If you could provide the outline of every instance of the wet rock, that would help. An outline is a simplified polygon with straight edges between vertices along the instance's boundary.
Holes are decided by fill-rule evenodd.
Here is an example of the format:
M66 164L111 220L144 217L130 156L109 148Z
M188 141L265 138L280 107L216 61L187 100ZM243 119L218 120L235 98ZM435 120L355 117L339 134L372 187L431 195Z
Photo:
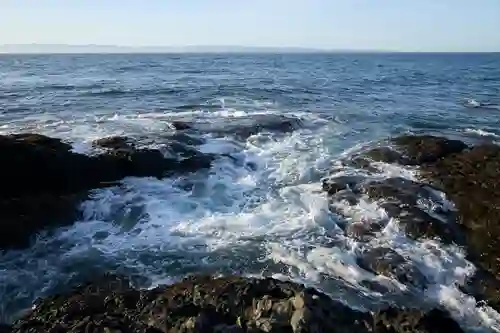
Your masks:
M388 162L415 165L420 165L419 175L423 184L397 178L388 179L376 182L363 182L359 189L353 189L368 195L371 199L379 201L389 217L397 219L408 235L413 238L439 238L446 243L455 243L466 247L468 259L476 265L477 271L476 275L469 279L463 289L480 300L487 300L490 305L499 311L500 278L500 213L500 146L492 144L481 144L470 148L463 142L432 136L403 136L390 140L395 148L382 148L369 152L358 158L365 162L365 157ZM456 211L447 211L437 206L430 189L436 189L446 193L447 199L453 202ZM340 190L344 185L340 185L331 189L332 199L347 190ZM424 201L431 202L433 207L421 207Z
M460 328L445 312L436 309L426 313L421 311L389 308L373 314L356 311L311 288L306 288L299 284L271 279L257 279L237 277L212 278L208 276L191 276L171 286L163 286L150 290L135 290L128 285L126 280L115 277L109 277L97 283L80 286L67 293L53 296L42 300L31 313L15 322L12 327L12 332L86 332L90 331L107 332L193 332L251 333L264 332L278 333L311 332L323 333L414 332L434 332L445 327L452 332L461 332Z
M479 270L471 277L466 281L465 285L459 288L464 292L475 297L476 301L485 301L494 309L498 311L500 310L500 282L494 275L487 271L483 270Z
M363 154L372 160L377 162L392 163L407 164L408 160L404 158L401 154L392 149L388 147L379 147L369 150Z
M198 146L206 142L202 139L198 137L192 136L194 135L189 135L185 133L174 133L176 134L168 135L166 138L170 141L174 141L185 145L192 146Z
M0 224L2 231L0 234L0 250L15 247L24 247L28 245L36 232L50 226L53 227L60 226L76 220L80 217L80 213L77 208L78 204L86 198L86 193L62 194L46 192L48 193L42 193L18 195L14 196L0 197L0 207L1 217Z
M409 135L407 136L402 136L392 139L392 141L397 147L403 151L403 155L409 160L406 164L411 164L420 165L426 163L432 163L437 161L442 158L461 152L467 148L467 146L464 142L457 140L451 140L446 138L428 135L420 136L415 136Z
M418 205L422 199L433 200L434 197L428 186L426 185L402 178L389 178L379 181L370 182L362 184L362 191L368 195L372 200L382 200L381 207L384 208L389 218L396 218L404 229L408 235L416 239L424 237L427 238L438 238L447 243L455 243L461 245L464 243L464 237L461 229L455 222L453 215L447 216L440 216L436 210L435 215L442 218L435 217Z
M368 241L375 237L376 233L381 231L383 227L381 223L366 221L356 221L348 224L346 227L345 231L348 236L355 239L359 241Z
M405 136L391 140L398 150L410 159L410 164L421 164L420 172L421 180L446 193L448 199L453 202L457 211L446 219L453 220L459 223L443 223L427 214L414 209L407 200L400 200L385 207L390 213L406 223L408 233L417 236L421 234L437 234L443 239L466 245L467 258L475 264L478 270L476 274L463 289L480 299L488 300L489 304L499 310L498 300L500 279L500 210L500 146L492 144L483 144L468 148L464 142L431 136ZM400 202L409 203L401 208ZM432 223L420 223L423 219ZM412 197L408 194L404 198Z
M360 258L358 258L357 262L360 267L373 273L393 278L404 284L411 285L420 288L425 288L428 283L424 275L413 265L403 257L390 248L381 247L371 249L363 253Z
M409 237L416 239L426 238L431 239L439 238L443 242L447 244L454 243L458 245L464 245L464 235L460 226L455 223L454 220L444 221L432 216L418 207L406 205L402 205L398 202L386 202L380 205L386 212L388 217L397 219L400 225Z
M2 230L0 234L0 249L16 245L23 246L27 245L33 232L49 224L54 225L59 225L77 217L76 204L83 198L82 189L87 189L88 180L83 176L79 178L83 169L89 165L89 157L72 153L71 146L56 139L34 134L17 134L19 135L0 136L0 162L3 167L0 176L0 204L1 210L0 223Z
M278 115L263 114L243 117L236 117L224 122L216 123L198 123L192 127L195 129L204 132L208 132L220 136L231 135L241 139L245 139L253 135L264 132L288 133L303 127L301 119Z
M0 207L1 211L0 222L3 231L0 235L0 249L27 246L34 233L45 228L58 226L72 222L79 217L78 203L85 199L89 190L109 185L128 176L145 177L162 177L175 173L191 172L210 167L215 156L191 153L177 158L166 159L159 149L136 149L131 140L125 137L113 137L97 140L94 144L107 148L101 155L89 156L73 152L70 146L60 140L36 134L19 134L15 135L0 136L0 163L4 166L0 175Z
M344 161L344 165L352 167L357 169L361 169L366 171L370 173L375 173L379 171L375 166L373 166L369 159L368 159L364 157L359 156L349 159L351 160Z
M433 163L444 157L461 152L467 148L466 144L458 140L452 140L441 137L431 136L417 136L407 135L394 138L390 142L396 147L378 147L365 152L364 155L375 161L390 163L395 163L405 165L420 165L428 163Z
M426 312L415 310L404 310L393 308L388 308L374 314L374 328L373 332L382 333L412 332L425 333L440 333L445 332L456 333L460 333L464 332L456 322L445 312L439 309L434 309L426 313Z
M176 121L172 121L174 122L171 122L172 127L176 130L187 130L192 128L192 126L186 122Z
M123 178L127 176L146 177L150 176L159 178L163 176L168 169L168 165L162 153L156 149L139 149L128 148L124 149L120 149L112 150L102 155L93 158L96 162L96 167L102 169L101 174L104 179L114 180Z
M109 277L97 283L80 286L64 294L56 295L42 300L31 313L15 322L12 327L12 332L86 332L90 331L107 332L188 332L255 333L259 332L284 333L314 332L321 333L357 333L380 332L386 333L411 332L436 332L446 326L449 332L461 332L459 326L444 312L436 309L426 313L421 311L390 308L373 314L360 312L352 309L311 288L306 288L302 285L270 279L259 279L236 277L213 278L208 276L191 276L171 286L161 286L151 290L134 290L127 284L127 280Z
M3 135L2 140L13 141L25 144L33 145L31 146L36 147L42 147L49 150L56 151L67 151L71 150L71 145L63 142L60 139L48 137L43 135L31 133L21 133L19 134L15 134L4 136Z
M342 190L338 192L331 196L330 201L333 203L337 202L341 202L343 201L352 206L358 204L360 199L359 195L350 190Z
M362 191L370 196L369 197L375 200L383 199L386 200L396 200L402 204L415 205L417 204L419 197L428 197L429 195L423 184L418 183L404 178L397 177L393 178L389 178L378 181L374 181L362 184Z
M133 290L118 279L115 283L112 279L96 286L91 284L76 288L68 293L47 298L37 305L30 315L14 323L14 332L29 332L35 328L48 331L64 328L69 332L80 332L89 327L103 331L105 327L119 329L124 332L197 332L351 332L367 332L369 315L351 309L314 290L297 284L269 279L260 280L236 277L216 278L194 276L171 286L141 291Z
M196 318L200 312L208 312L213 320L204 322L208 325L203 328L208 332L216 326L234 327L234 325L240 326L243 332L313 332L345 332L348 328L356 332L364 332L363 322L365 318L364 314L352 310L311 289L306 289L302 286L291 283L278 281L271 279L260 280L235 277L216 279L200 277L179 284L167 289L155 299L156 300L142 311L144 320L148 322L153 326L163 330L171 329L175 331L186 322L186 318Z
M500 280L500 224L500 168L500 146L489 144L474 147L462 153L447 157L432 165L425 166L422 173L423 178L444 191L450 200L454 202L459 218L459 222L463 227L466 238L468 257L480 270L484 270L496 279L483 281L487 286L482 290L487 293L484 298L492 299L498 310L498 283L494 282Z
M323 191L326 191L329 195L333 195L343 190L349 190L355 188L358 184L364 180L364 177L358 176L341 176L339 177L324 179L322 185Z
M102 147L102 148L119 149L125 149L132 148L134 145L133 141L130 138L122 136L114 136L110 137L107 137L99 139L93 141L93 146Z

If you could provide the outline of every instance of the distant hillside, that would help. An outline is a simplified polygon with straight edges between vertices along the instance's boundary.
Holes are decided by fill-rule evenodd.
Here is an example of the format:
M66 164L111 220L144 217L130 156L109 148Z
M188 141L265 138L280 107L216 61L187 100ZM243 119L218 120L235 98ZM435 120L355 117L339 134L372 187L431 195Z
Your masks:
M0 53L11 53L22 54L26 53L30 54L49 53L306 53L325 52L326 50L292 47L257 47L235 46L192 46L174 47L156 46L138 47L124 46L102 45L68 45L46 44L11 44L7 45L0 45Z

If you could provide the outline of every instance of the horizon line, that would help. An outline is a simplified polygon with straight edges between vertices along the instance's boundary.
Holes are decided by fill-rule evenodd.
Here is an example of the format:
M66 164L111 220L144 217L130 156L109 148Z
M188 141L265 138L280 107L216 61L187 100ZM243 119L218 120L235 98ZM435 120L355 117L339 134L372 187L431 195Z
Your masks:
M500 50L410 50L388 49L351 49L311 47L299 46L257 46L204 44L196 45L123 45L101 44L68 44L46 43L20 43L18 44L11 43L7 44L0 44L0 54L67 54L78 53L83 54L88 53L92 54L97 53L105 54L136 53L262 53L271 52L298 53L302 52L307 53L500 53ZM77 52L73 49L88 49L84 52ZM49 48L60 48L64 50L49 50ZM105 52L101 49L111 49L112 51ZM41 50L36 50L36 48L44 48ZM93 48L98 50L90 50Z

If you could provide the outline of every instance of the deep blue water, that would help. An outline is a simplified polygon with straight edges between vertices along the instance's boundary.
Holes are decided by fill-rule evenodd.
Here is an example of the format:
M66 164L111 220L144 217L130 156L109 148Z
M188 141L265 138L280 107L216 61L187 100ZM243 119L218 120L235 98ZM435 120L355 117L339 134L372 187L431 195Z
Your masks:
M204 125L207 130L198 133L206 142L199 150L234 154L255 164L253 171L220 159L208 173L194 174L188 179L126 179L121 186L95 192L93 199L83 205L85 219L50 236L42 237L30 249L0 253L0 318L9 318L34 300L90 274L111 271L134 275L143 287L174 280L188 273L200 272L269 275L301 281L318 287L350 304L368 308L385 301L443 303L466 325L473 327L500 326L500 316L492 310L475 305L474 300L449 286L474 268L458 255L461 250L428 241L413 242L390 230L373 244L359 244L338 232L339 218L328 211L328 203L321 190L321 181L338 159L364 144L406 132L443 134L471 141L500 141L500 54L318 54L298 55L6 55L0 56L0 131L4 133L19 132L37 132L59 137L73 143L79 151L88 152L90 140L110 135L142 135L153 139L171 130L168 125L172 120L182 120ZM416 296L397 291L382 295L363 287L362 280L377 279L355 265L355 256L361 247L387 244L415 262L433 284L433 288ZM261 133L244 139L233 137L229 131L223 138L213 136L210 129L244 125L245 121L262 121L277 115L302 118L304 128L288 134ZM380 213L377 204L367 202L365 206L349 207L353 218L377 218ZM386 166L385 176L414 177L415 170ZM186 181L194 183L193 191L177 186ZM437 247L442 252L438 257L431 247ZM484 107L474 107L478 103L492 103Z
M352 55L332 54L328 55L108 55L0 56L0 85L1 115L4 122L16 121L38 114L74 117L114 113L173 112L204 108L209 110L218 108L212 101L223 97L273 103L287 112L303 112L318 113L326 117L336 117L360 130L376 129L378 136L406 130L447 129L463 129L469 126L490 128L498 119L497 113L467 110L461 103L470 98L480 101L499 102L500 76L499 54L359 54Z

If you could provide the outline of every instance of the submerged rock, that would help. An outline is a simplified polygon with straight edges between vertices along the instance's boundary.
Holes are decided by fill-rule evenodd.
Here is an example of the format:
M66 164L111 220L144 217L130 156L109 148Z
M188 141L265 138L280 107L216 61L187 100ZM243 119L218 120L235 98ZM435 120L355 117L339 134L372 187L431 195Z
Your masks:
M407 332L429 333L434 332L463 332L459 325L444 311L439 309L434 309L428 312L424 312L416 310L403 310L395 308L390 308L379 312L374 315L374 328L373 332L384 332L388 333Z
M367 221L358 221L352 222L347 225L345 229L345 233L350 237L355 239L359 241L368 241L375 237L377 232L379 232L383 229L383 225L377 222Z
M190 123L179 121L173 121L171 124L174 129L177 130L187 130L192 128L192 125L188 124Z
M483 269L479 269L474 275L467 279L465 285L460 287L462 291L475 297L476 301L486 301L489 306L498 311L500 310L500 280L496 276L489 272Z
M428 282L424 275L413 265L403 257L393 250L389 248L382 247L380 248L373 248L363 253L357 261L359 266L364 269L373 272L373 273L383 275L394 278L404 284L408 284L420 288L425 288Z
M408 164L420 165L427 163L433 163L443 158L463 151L469 147L464 142L457 140L451 140L446 138L428 135L420 136L405 135L407 136L402 136L392 139L392 142L400 149L401 149L405 157L409 160Z
M429 312L389 308L373 314L356 311L311 288L291 282L284 282L272 279L259 279L236 277L213 278L206 276L194 276L170 286L163 286L150 290L135 290L128 285L128 281L115 277L110 277L101 282L77 287L68 293L47 298L38 303L35 309L12 325L12 333L31 332L147 332L151 333L160 332L186 332L255 333L259 332L292 333L306 332L327 333L356 333L441 332L445 326L447 332L462 332L459 326L443 311L435 309Z
M424 238L439 238L446 243L464 244L464 238L460 228L456 223L456 216L452 214L443 214L438 209L432 214L419 205L422 200L433 201L435 196L432 191L430 186L403 178L397 177L374 181L362 176L343 176L323 180L323 190L327 192L333 202L344 201L351 205L357 204L362 196L366 194L371 200L380 202L380 207L384 209L388 218L397 219L401 227L411 237L415 239ZM375 223L368 224L359 221L350 224L346 230L348 235L359 240L365 240L381 229L382 225ZM335 214L339 212L334 210Z
M402 154L396 151L389 147L378 147L370 150L362 154L367 157L371 160L378 162L391 163L408 164L408 160L404 158Z
M422 199L433 201L433 194L429 191L429 187L423 184L402 178L388 178L380 181L364 183L362 191L368 195L372 200L381 200L381 207L384 208L389 218L396 218L400 224L409 236L416 239L421 238L439 238L446 243L454 243L462 245L464 241L462 232L455 222L453 215L449 216L441 216L438 212L434 212L435 217L419 205ZM437 219L438 214L441 218Z
M245 139L253 135L263 132L289 133L302 127L303 125L301 119L286 116L269 114L255 114L255 115L230 118L223 121L206 123L200 122L192 124L192 129L202 132L209 132L212 134L222 136L231 135L241 139Z
M133 143L130 139L130 138L122 136L110 136L112 137L107 137L99 139L93 141L93 145L98 147L114 149L125 149L133 147Z
M449 241L466 246L467 256L477 267L477 274L469 279L463 289L481 300L487 300L496 310L500 310L500 225L500 152L500 146L492 144L481 144L470 148L463 142L432 136L404 136L392 139L396 151L403 158L390 158L393 163L420 165L420 180L444 192L454 204L456 212L445 216L445 223L419 208L415 208L414 202L417 197L414 193L422 193L420 186L402 182L400 184L380 185L367 189L367 193L374 198L390 198L395 200L385 200L384 207L390 216L398 218L406 227L407 233L414 237L421 237L421 235L438 236L445 241Z
M366 178L359 176L339 176L341 177L329 178L325 179L322 184L323 190L327 192L330 195L334 195L339 192L343 190L351 190L357 188L359 185Z
M444 157L461 152L469 147L460 140L452 140L440 137L432 136L428 135L424 136L418 136L406 135L391 139L390 141L395 147L395 149L391 147L380 147L372 149L364 153L364 155L375 161L390 163L396 163L406 165L419 165L427 163L433 163Z
M500 261L500 146L488 144L478 146L458 154L443 159L432 165L426 166L423 171L423 177L444 191L454 203L459 217L459 222L463 227L466 238L468 258L478 266L479 271L484 270L495 279L482 280L484 294L482 298L490 300L490 304L499 310Z
M113 137L96 140L93 144L106 149L99 155L89 156L73 152L70 145L56 139L37 134L17 134L15 135L0 136L0 163L4 166L0 177L0 207L1 211L0 224L3 230L0 234L0 250L12 247L21 247L27 245L33 233L43 229L73 222L79 217L78 203L85 199L89 190L106 186L129 176L160 178L175 173L191 172L210 167L215 156L193 153L175 158L166 158L159 149L136 148L132 139L125 137Z

